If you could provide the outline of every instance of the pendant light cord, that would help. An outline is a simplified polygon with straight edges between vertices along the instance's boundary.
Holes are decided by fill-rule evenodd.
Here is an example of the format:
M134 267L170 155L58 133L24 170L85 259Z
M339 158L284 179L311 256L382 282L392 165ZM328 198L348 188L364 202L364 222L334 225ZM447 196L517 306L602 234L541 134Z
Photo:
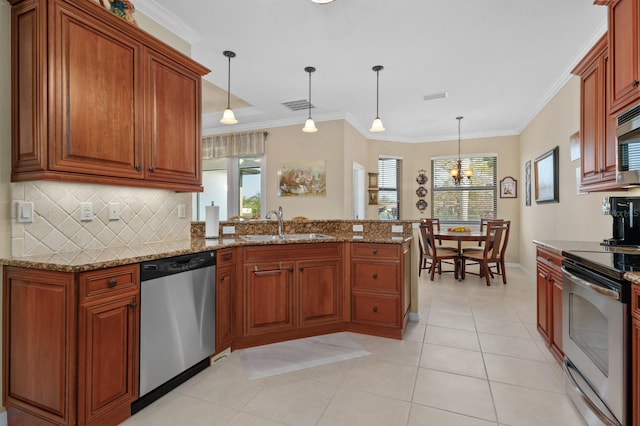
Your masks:
M227 108L230 109L230 69L231 55L228 55L228 103Z
M311 71L308 71L309 77L309 97L308 106L309 120L311 117Z
M376 76L377 81L376 86L376 118L379 118L379 70L377 70L376 73L377 78Z

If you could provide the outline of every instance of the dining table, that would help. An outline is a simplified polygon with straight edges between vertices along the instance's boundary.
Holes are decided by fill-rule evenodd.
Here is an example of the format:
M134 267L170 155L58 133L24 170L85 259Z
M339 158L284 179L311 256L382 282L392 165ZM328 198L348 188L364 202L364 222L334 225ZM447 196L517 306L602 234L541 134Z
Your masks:
M458 270L461 270L462 264L462 242L480 242L486 240L486 232L481 232L478 230L473 230L465 232L444 230L434 230L434 239L440 241L457 241L458 261ZM458 276L458 281L462 281L462 277L460 273Z

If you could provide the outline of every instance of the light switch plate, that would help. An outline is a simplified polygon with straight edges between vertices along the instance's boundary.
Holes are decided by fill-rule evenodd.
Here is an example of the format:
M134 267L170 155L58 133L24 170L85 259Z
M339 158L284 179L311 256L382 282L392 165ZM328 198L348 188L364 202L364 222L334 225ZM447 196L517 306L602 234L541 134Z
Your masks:
M118 203L113 202L108 204L108 219L111 220L119 220L120 208Z
M363 232L363 225L361 224L354 224L353 227L353 232Z
M34 202L16 202L16 217L18 223L34 223Z
M178 204L178 217L179 219L183 219L186 218L186 205L182 203L180 204Z
M402 233L403 231L403 226L401 225L392 225L392 229L391 232L394 233Z

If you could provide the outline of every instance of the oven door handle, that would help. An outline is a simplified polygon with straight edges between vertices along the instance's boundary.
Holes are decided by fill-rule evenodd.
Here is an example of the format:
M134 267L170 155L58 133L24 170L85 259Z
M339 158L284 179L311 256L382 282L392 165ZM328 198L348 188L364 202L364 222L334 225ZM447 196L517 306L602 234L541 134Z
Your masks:
M610 411L608 415L605 413L591 401L581 388L580 386L574 377L572 370L576 371L579 376L579 372L568 359L565 359L563 364L566 375L569 379L571 385L575 391L580 397L584 403L588 405L592 412L594 414L607 426L622 426L613 415ZM608 409L605 405L603 408Z
M570 272L564 267L561 268L563 272L569 279L582 287L596 292L601 295L608 297L615 300L620 300L620 294L613 290L594 284L575 275Z

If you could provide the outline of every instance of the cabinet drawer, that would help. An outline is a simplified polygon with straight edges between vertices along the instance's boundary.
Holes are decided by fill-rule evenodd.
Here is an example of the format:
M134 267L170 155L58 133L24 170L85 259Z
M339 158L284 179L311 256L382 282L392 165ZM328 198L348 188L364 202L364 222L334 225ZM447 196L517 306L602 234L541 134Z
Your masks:
M545 262L550 265L552 265L559 269L562 267L562 261L563 257L560 255L548 250L538 247L537 250L537 260L540 262Z
M358 243L353 243L351 246L351 257L378 259L399 259L400 254L399 250L401 246L393 244L380 244Z
M139 265L135 264L81 273L80 276L80 289L79 287L81 304L86 298L95 298L124 292L133 291L139 288Z
M237 255L235 249L226 249L217 251L217 257L216 262L218 267L222 267L235 264Z
M352 265L352 273L353 279L352 286L355 291L359 289L388 291L399 292L398 286L399 282L398 272L399 272L398 264L394 262L379 263L359 261L354 261Z
M632 314L639 319L640 319L640 285L636 284L632 284Z
M398 297L388 296L375 296L367 294L354 293L352 300L352 317L354 322L369 323L380 325L399 326L399 301Z

